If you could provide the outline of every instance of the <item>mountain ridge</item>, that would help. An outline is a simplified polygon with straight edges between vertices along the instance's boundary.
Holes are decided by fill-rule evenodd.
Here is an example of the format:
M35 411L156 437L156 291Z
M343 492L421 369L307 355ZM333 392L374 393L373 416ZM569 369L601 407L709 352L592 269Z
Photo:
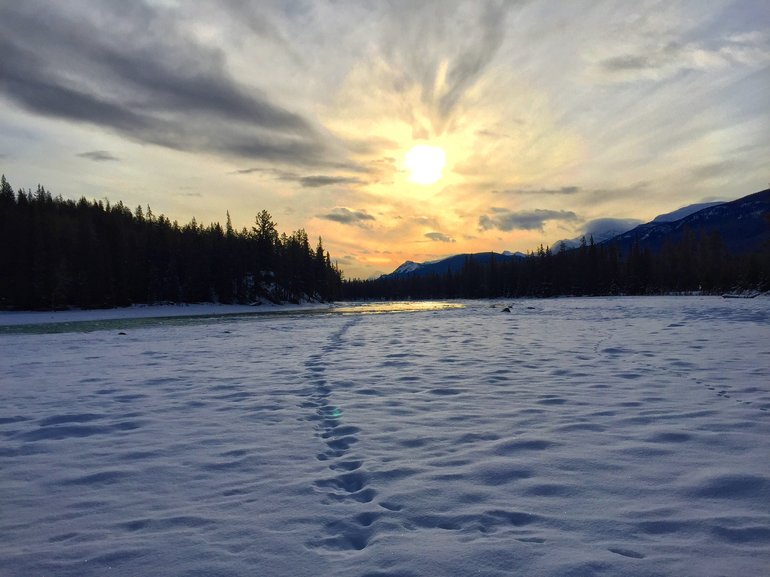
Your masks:
M652 220L625 230L609 230L593 236L596 244L615 244L622 254L626 254L636 242L641 248L657 251L667 242L676 242L682 239L685 230L702 231L707 234L719 233L726 248L729 252L743 253L758 249L765 243L770 242L770 188L730 201L696 203L657 216ZM525 258L524 253L499 252L487 251L478 253L463 253L421 263L407 260L393 271L379 277L384 279L460 272L467 259L479 264L486 264L493 256L502 262L514 258ZM563 243L568 251L579 247L582 237L568 240L559 241L552 246L557 247ZM632 219L603 219L611 223L631 223Z
M450 256L440 259L420 263L408 260L403 263L392 272L378 277L383 279L415 276L419 277L434 274L459 273L465 265L468 259L472 260L475 264L484 265L490 262L493 258L502 263L513 259L526 257L521 253L513 253L506 251L500 253L491 251L476 253L464 253Z
M638 226L601 244L615 244L623 254L630 249L632 245L637 244L643 249L658 251L667 243L675 243L682 239L686 230L710 235L715 233L720 236L727 251L740 254L755 251L770 241L770 189L766 189L732 201L711 205L691 213L684 217L673 221L653 221Z

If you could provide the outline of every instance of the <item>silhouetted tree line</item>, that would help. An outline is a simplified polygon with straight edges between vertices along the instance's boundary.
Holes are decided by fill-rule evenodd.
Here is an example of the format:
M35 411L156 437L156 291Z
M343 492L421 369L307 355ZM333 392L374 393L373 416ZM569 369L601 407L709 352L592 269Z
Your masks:
M523 258L493 260L482 265L468 256L460 272L420 276L382 277L378 279L345 281L342 294L348 299L383 299L470 298L632 295L695 292L718 294L738 289L770 290L770 245L755 253L737 255L727 252L718 233L708 234L687 229L679 242L665 244L660 251L653 252L636 243L623 255L615 244L598 244L584 238L578 248L568 249L562 244L557 252L543 246Z
M279 234L270 214L265 210L258 214L251 229L234 230L228 213L225 228L216 222L205 227L194 220L183 226L140 206L133 211L122 204L82 199L76 202L53 196L40 185L36 191L13 190L3 175L0 184L0 309L56 309L72 306L86 308L121 306L139 303L191 302L249 303L266 299L274 302L297 301L303 298L334 300L340 297L342 273L331 261L319 238L316 247L311 247L307 233L301 229L289 235Z

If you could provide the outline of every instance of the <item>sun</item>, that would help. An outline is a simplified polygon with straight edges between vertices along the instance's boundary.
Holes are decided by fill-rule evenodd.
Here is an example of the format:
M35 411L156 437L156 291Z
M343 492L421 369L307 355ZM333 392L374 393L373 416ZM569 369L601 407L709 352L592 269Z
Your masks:
M423 185L431 185L438 181L441 177L446 161L445 153L441 148L433 146L423 145L416 145L405 153L404 164L410 174L409 181L415 183Z

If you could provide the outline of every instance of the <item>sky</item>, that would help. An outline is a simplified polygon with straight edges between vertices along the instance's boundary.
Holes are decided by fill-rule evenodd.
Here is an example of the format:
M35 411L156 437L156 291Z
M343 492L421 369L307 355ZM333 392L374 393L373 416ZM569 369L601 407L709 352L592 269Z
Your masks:
M259 210L269 210L282 233L304 228L313 239L319 235L348 278L363 278L392 270L406 260L423 261L466 252L531 250L607 226L629 226L693 203L735 199L770 186L770 6L765 0L711 1L586 0L472 1L133 0L129 2L89 0L0 0L0 169L15 189L42 186L66 198L103 199L146 208L180 222L225 222L228 211L236 228L251 227ZM444 163L416 169L409 154L416 146Z

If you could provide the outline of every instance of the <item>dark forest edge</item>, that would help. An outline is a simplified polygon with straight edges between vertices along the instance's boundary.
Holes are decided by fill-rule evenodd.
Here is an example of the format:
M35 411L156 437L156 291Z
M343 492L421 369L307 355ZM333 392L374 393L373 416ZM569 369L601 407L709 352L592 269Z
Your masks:
M612 244L594 244L590 239L577 248L560 250L555 253L541 246L537 251L519 259L493 259L482 265L468 255L460 272L419 276L385 277L363 281L357 280L344 282L343 293L346 299L446 299L513 298L534 297L687 294L722 294L726 292L764 292L770 290L770 247L758 253L736 255L725 251L718 235L707 235L689 230L679 242L667 244L658 252L640 248L636 243L625 256Z
M279 233L268 211L259 212L251 229L233 230L228 212L225 227L216 222L205 227L194 220L183 226L140 206L133 211L121 203L54 198L44 187L16 193L2 175L0 195L0 310L46 310L70 308L102 308L167 302L184 303L206 302L243 303L354 300L464 299L573 296L640 295L688 293L715 294L742 291L766 292L770 290L770 242L749 253L730 252L718 233L687 228L678 240L665 242L658 251L633 244L625 252L613 243L595 244L590 237L575 249L542 247L521 259L493 259L481 264L468 255L461 270L442 274L390 276L367 280L343 280L343 274L324 249L321 238L313 249L303 228L288 235ZM770 228L770 214L764 216Z
M541 245L537 251L522 258L486 253L465 256L461 268L457 268L457 256L446 260L446 270L437 269L442 263L431 265L432 271L395 273L366 281L351 281L344 284L344 296L349 299L425 299L580 296L683 294L734 294L753 295L770 290L770 189L693 213L681 220L643 225L603 243L594 243L593 238L583 238L579 248L568 249L563 243L556 252Z
M35 192L21 190L15 193L3 174L0 186L0 310L49 310L69 308L102 308L166 302L186 303L207 302L256 304L264 302L334 301L341 297L342 273L324 249L321 238L313 248L303 228L288 235L279 233L270 213L264 210L256 216L254 226L237 231L232 228L229 213L225 227L216 222L205 227L194 220L183 226L140 206L133 211L123 204L81 199L76 201L55 197L40 185Z

